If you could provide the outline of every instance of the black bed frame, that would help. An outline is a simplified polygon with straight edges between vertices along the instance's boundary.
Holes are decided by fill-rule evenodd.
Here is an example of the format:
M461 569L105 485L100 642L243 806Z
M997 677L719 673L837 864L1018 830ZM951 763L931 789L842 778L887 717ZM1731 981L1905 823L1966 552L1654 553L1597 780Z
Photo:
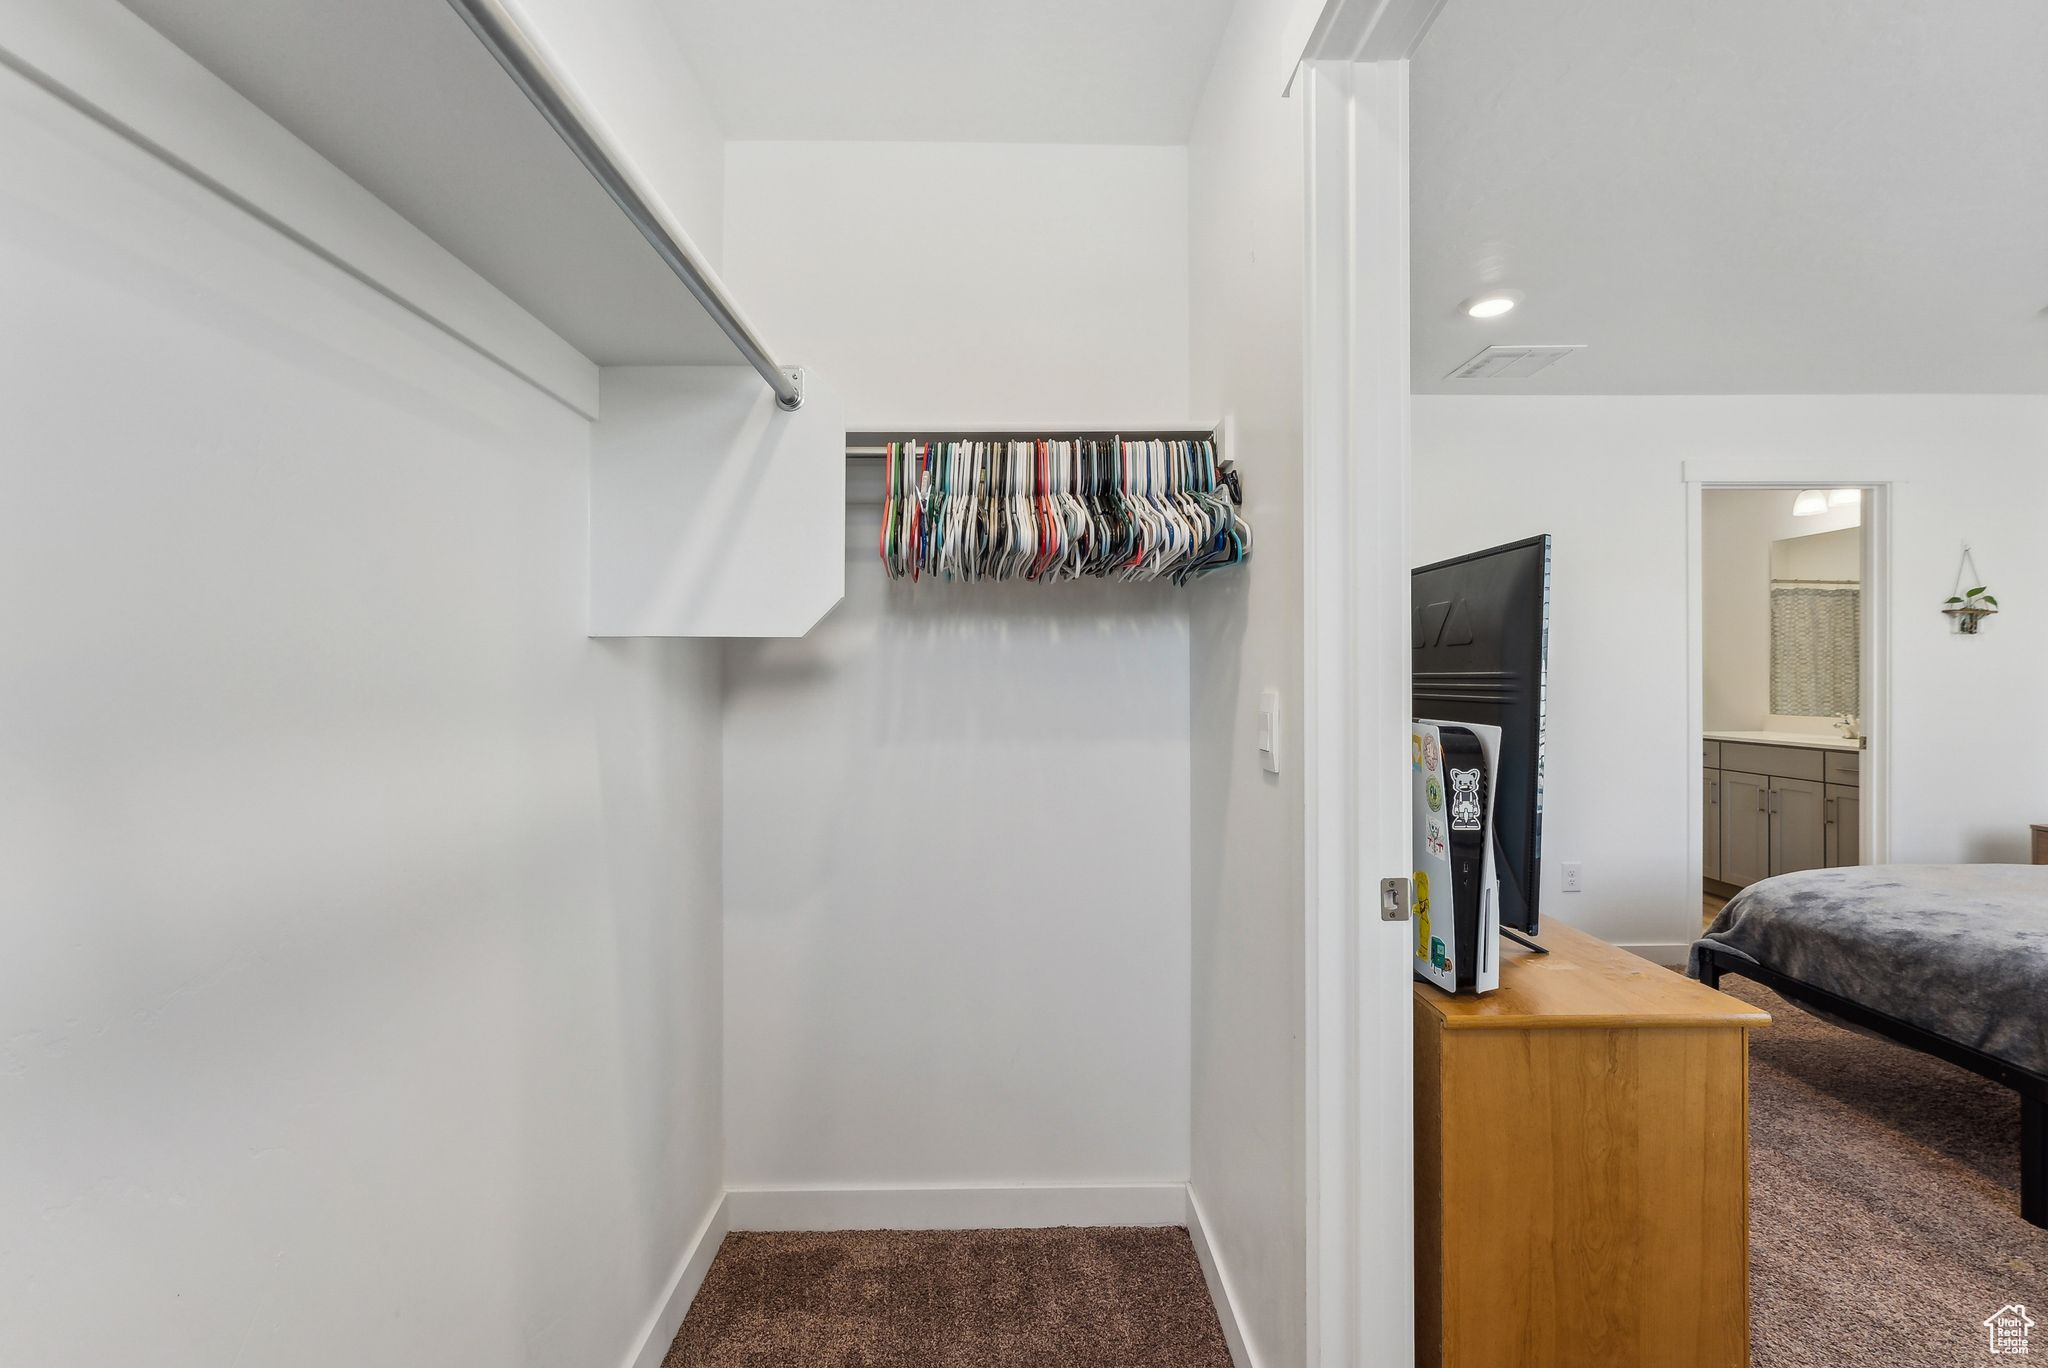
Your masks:
M2020 1069L1973 1048L1791 978L1707 942L1696 945L1701 983L1717 988L1722 974L1737 974L1763 984L1793 1002L1869 1030L2013 1089L2019 1096L2021 1115L2022 1218L2036 1227L2048 1228L2048 1077Z

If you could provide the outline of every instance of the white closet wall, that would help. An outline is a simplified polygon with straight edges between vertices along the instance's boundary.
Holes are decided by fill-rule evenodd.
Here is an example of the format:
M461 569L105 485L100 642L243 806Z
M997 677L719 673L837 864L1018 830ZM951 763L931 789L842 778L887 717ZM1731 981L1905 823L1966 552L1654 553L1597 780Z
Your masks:
M708 643L597 644L583 639L587 424L563 407L20 80L0 72L0 622L0 1288L0 1362L58 1368L126 1362L204 1368L230 1364L520 1366L621 1363L719 1187L718 680Z
M1232 1281L1231 1298L1255 1363L1273 1368L1305 1362L1306 1269L1303 842L1301 497L1303 166L1301 103L1278 98L1275 64L1292 5L1283 0L1243 0L1235 9L1199 109L1190 146L1193 394L1197 410L1224 416L1245 477L1248 519L1256 530L1257 550L1244 575L1223 576L1192 600L1193 1102L1191 1183L1210 1242ZM1259 695L1267 689L1280 698L1280 773L1264 773L1256 747Z
M514 0L531 33L541 34L557 70L568 74L589 106L604 122L688 232L692 242L715 270L723 264L724 139L717 115L691 62L692 47L677 30L662 0Z
M1187 152L1181 147L953 143L735 142L727 145L726 279L793 364L821 366L830 374L855 430L887 425L1170 425L1207 416L1188 412Z
M807 639L728 646L724 740L728 1179L738 1186L1183 1182L1188 1167L1188 603L1228 577L1180 593L1161 585L888 586L874 555L880 476L870 470L849 511L847 597ZM856 428L882 423L1157 424L1186 416L1186 187L1183 149L993 145L733 143L728 149L726 278L794 361L827 370Z

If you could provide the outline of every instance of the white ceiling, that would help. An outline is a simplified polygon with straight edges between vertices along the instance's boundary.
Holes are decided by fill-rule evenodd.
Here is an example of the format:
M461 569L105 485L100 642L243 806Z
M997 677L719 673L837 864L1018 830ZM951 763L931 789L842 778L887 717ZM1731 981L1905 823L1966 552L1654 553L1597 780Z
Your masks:
M718 111L728 138L739 140L836 140L1184 144L1231 5L1231 0L766 0L664 0L688 58Z
M733 363L735 350L444 0L124 0L129 8L598 363Z
M1719 0L1714 5L1637 0L1448 0L1412 66L1415 390L1448 393L2044 392L2048 379L2048 0ZM1442 378L1485 344L1586 343L1587 349L1526 380L1450 382ZM1455 306L1483 286L1523 290L1518 310L1490 323L1465 318Z

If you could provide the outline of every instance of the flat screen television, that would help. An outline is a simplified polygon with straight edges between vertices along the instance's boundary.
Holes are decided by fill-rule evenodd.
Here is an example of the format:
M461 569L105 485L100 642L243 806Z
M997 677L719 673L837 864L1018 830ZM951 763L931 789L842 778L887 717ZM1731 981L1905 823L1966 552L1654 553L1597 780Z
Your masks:
M1551 539L1547 534L1417 568L1412 575L1413 715L1417 718L1484 723L1501 727L1502 735L1494 798L1494 828L1502 926L1534 935L1538 924L1543 796L1549 579Z

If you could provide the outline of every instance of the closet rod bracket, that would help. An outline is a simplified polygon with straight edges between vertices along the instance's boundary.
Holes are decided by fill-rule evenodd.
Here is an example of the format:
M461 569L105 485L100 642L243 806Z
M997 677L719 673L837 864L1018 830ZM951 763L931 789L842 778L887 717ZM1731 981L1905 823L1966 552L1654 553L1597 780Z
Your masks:
M1218 463L1218 477L1227 489L1233 505L1242 507L1244 500L1242 482L1234 461L1224 460Z
M790 382L791 390L788 394L777 392L777 406L784 411L794 412L802 408L804 400L804 373L801 368L789 367L784 372Z

